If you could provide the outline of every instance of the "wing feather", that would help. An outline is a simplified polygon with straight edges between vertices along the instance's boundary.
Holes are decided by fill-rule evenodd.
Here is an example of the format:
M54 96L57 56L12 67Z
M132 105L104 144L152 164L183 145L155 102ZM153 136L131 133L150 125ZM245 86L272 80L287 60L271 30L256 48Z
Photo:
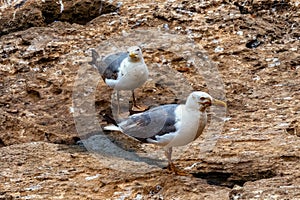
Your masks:
M127 53L125 52L121 52L113 54L107 56L102 60L101 61L100 56L93 48L92 51L92 61L89 63L96 68L97 68L103 79L103 80L107 79L111 79L115 80L118 78L118 74L121 62L126 58L127 58Z
M157 107L145 112L137 114L131 116L127 119L119 124L119 126L122 130L122 132L130 136L142 141L146 141L147 138L155 139L155 135L163 135L172 132L176 131L175 125L177 121L176 120L175 111L178 106L177 104L166 105Z

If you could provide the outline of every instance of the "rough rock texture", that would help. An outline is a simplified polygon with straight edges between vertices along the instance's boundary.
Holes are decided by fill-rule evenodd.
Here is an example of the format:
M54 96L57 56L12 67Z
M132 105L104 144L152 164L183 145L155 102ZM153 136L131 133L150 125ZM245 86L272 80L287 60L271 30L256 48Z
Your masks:
M55 21L66 21L71 23L86 24L87 22L100 15L117 11L117 6L104 1L96 0L93 1L89 0L80 0L76 1L70 0L59 1L51 0L42 0L44 1L36 0L19 0L15 1L7 1L11 3L4 3L0 8L1 12L0 19L0 36L11 32L23 30L28 28L33 27L45 26Z
M79 1L42 1L28 0L26 1L1 1L0 26L0 160L0 199L300 199L300 56L300 17L300 1L183 1L179 0L165 1ZM129 159L117 158L109 158L95 153L91 153L78 144L80 139L85 140L97 134L87 126L86 137L80 138L76 130L74 119L74 99L81 95L86 96L91 88L82 87L91 80L98 80L94 102L82 102L95 109L97 123L104 125L108 122L101 116L112 113L110 108L112 91L95 74L96 70L86 67L91 55L90 48L102 48L106 41L112 41L133 31L152 29L164 31L177 35L177 41L165 41L182 47L182 37L190 38L205 50L217 68L222 79L226 94L223 98L228 104L227 116L221 133L216 136L214 149L205 153L201 148L204 142L201 138L188 146L176 157L175 164L190 175L180 176L169 173L164 169L165 159L158 149L158 158L163 162L135 162ZM183 77L191 90L200 90L209 91L209 86L195 65L186 61L183 56L165 49L163 43L157 47L146 44L143 53L151 71L151 80L136 92L139 103L150 105L179 102L184 99L178 99L177 77ZM120 134L110 132L107 136L115 144L131 152L144 153L153 152L157 149L148 145L141 145ZM77 85L78 77L88 77ZM120 42L111 46L122 47L122 42ZM173 74L169 77L167 73L163 73L172 70ZM90 121L88 125L93 128L94 121ZM211 121L215 114L209 113Z

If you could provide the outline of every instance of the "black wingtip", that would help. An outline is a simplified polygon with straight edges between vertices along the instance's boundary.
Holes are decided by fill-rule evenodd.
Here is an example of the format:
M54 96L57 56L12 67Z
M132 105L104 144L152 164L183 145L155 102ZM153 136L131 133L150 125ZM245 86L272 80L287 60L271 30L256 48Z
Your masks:
M88 63L91 65L96 68L97 68L97 61L99 57L100 59L100 57L96 50L95 49L91 49L92 53L92 61Z
M118 125L115 119L111 116L107 114L103 114L103 118L107 121L108 124L114 124L112 125L118 126Z

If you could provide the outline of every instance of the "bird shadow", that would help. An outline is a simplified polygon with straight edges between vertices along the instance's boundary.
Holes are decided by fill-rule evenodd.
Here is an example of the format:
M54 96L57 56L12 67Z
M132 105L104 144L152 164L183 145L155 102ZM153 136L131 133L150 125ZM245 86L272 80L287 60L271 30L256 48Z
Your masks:
M137 150L133 148L129 148L129 149L125 147L124 143L126 143L126 139L122 143L118 141L114 140L114 138L109 136L103 132L95 132L97 133L90 134L90 136L82 139L77 142L78 145L84 148L88 151L109 158L118 158L122 159L126 161L137 162L142 162L154 167L165 168L167 164L165 160L160 160L162 159L148 157L144 155L141 155Z

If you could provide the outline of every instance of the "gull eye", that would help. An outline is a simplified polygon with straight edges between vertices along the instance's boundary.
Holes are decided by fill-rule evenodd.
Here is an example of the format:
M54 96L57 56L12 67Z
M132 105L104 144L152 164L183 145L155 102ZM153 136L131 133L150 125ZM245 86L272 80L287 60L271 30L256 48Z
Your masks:
M139 51L141 49L138 48L134 51Z
M203 101L207 98L203 97L198 98L202 101Z

